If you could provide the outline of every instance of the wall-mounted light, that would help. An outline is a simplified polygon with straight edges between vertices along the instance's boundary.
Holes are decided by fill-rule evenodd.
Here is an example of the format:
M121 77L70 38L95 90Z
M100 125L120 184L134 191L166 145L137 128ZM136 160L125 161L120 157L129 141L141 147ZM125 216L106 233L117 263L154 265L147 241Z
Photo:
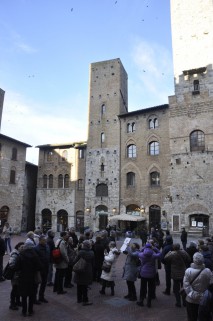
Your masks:
M114 209L112 211L114 215L116 212L116 208L112 208Z
M91 211L91 207L87 207L86 210L87 213L90 213Z
M142 214L146 213L145 212L145 207L142 205L140 208L141 215Z

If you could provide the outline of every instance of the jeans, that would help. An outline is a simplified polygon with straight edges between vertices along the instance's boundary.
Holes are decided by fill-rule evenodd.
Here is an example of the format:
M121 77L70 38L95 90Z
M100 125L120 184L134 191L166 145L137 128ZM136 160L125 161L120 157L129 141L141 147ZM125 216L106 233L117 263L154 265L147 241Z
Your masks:
M11 244L11 238L5 238L5 250L7 253L7 245L9 248L10 253L12 251Z

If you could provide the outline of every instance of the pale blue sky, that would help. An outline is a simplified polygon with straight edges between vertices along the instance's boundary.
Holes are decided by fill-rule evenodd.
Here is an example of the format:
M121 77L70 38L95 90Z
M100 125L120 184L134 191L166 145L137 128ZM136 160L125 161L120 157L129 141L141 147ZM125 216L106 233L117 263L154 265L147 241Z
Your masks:
M88 93L89 67L90 63L112 59L120 58L128 74L129 111L168 103L168 96L174 94L170 20L170 0L22 0L0 0L0 88L6 91L1 130L2 133L35 146L40 144L70 142L78 140L86 140L87 136ZM34 149L27 154L27 160L37 164L37 153Z

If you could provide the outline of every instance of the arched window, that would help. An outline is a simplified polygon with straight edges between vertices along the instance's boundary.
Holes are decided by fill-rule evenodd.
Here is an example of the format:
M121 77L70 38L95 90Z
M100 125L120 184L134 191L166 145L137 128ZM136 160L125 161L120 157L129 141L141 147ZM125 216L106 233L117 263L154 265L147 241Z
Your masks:
M58 188L63 188L63 176L61 173L58 177Z
M136 128L135 122L131 122L133 123L128 123L127 126L127 133L135 132Z
M136 145L132 144L130 145L128 145L127 148L127 157L130 158L135 158L136 156Z
M154 129L158 127L158 121L157 117L153 117L149 119L149 129Z
M49 176L49 188L53 188L53 176L51 173Z
M47 188L47 175L43 175L43 188Z
M156 171L151 173L150 174L150 185L153 186L160 186L160 173Z
M96 196L108 196L108 187L107 185L102 183L102 184L97 185L96 188Z
M127 176L127 187L134 187L135 185L135 173L133 172L128 172L126 178Z
M68 154L67 150L64 150L62 154L62 161L67 161L68 155Z
M12 155L11 159L13 160L17 160L17 149L18 148L14 147L12 149Z
M69 188L69 176L67 173L64 177L64 188Z
M195 130L197 131L193 131L190 135L190 151L204 151L205 149L205 136L203 132L199 130Z
M194 80L193 82L194 90L195 92L199 92L200 90L199 80Z
M149 155L158 155L159 153L159 142L155 141L153 141L149 143Z
M10 184L15 184L16 176L16 171L15 167L12 167L10 171Z

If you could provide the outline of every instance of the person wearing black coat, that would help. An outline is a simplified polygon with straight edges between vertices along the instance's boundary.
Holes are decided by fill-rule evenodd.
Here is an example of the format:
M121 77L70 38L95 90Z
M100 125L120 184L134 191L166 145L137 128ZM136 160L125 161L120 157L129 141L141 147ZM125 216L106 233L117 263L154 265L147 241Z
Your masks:
M87 262L86 266L86 270L83 272L75 272L74 282L75 281L77 285L77 301L78 303L82 303L83 306L91 305L93 303L88 301L88 287L91 283L92 285L93 277L94 256L94 252L91 248L91 242L88 240L84 240L82 244L82 248L79 251L77 257L74 262L74 264L81 258L85 259L86 263Z
M35 282L36 273L42 269L42 265L40 261L39 257L34 248L32 245L28 244L25 243L23 250L18 257L15 263L14 267L16 271L19 271L19 281L18 288L22 303L22 315L26 317L27 311L30 317L34 312L33 307L34 294L35 286L34 288Z
M171 251L173 251L173 241L172 236L168 235L169 236L166 236L165 244L163 248L161 257L161 261L164 265L165 269L166 287L165 291L161 292L166 295L170 295L171 287L171 263L165 261L164 259L167 253Z
M47 303L48 303L44 296L45 291L47 282L48 270L49 270L50 254L49 248L47 244L46 243L46 239L45 235L40 235L39 238L39 243L35 248L35 250L39 257L42 265L41 274L41 281L40 285L35 285L35 291L34 304L40 304L40 302ZM38 293L38 301L37 298L37 291ZM39 292L38 290L39 287Z
M101 241L101 237L97 235L96 240L93 246L94 256L94 273L93 280L99 282L100 280L101 275L102 271L102 267L104 259L104 252L105 248Z
M181 240L182 244L184 250L186 250L187 238L187 231L186 233L185 228L182 228L181 236Z
M47 286L53 286L54 284L52 280L53 280L53 261L52 252L55 248L55 245L54 240L55 234L52 230L48 230L47 235L47 244L49 248L50 254L50 259L48 271L47 282Z
M2 273L3 275L3 258L5 254L5 244L4 239L1 238L1 234L0 237L0 282L5 281L5 278L4 280Z

